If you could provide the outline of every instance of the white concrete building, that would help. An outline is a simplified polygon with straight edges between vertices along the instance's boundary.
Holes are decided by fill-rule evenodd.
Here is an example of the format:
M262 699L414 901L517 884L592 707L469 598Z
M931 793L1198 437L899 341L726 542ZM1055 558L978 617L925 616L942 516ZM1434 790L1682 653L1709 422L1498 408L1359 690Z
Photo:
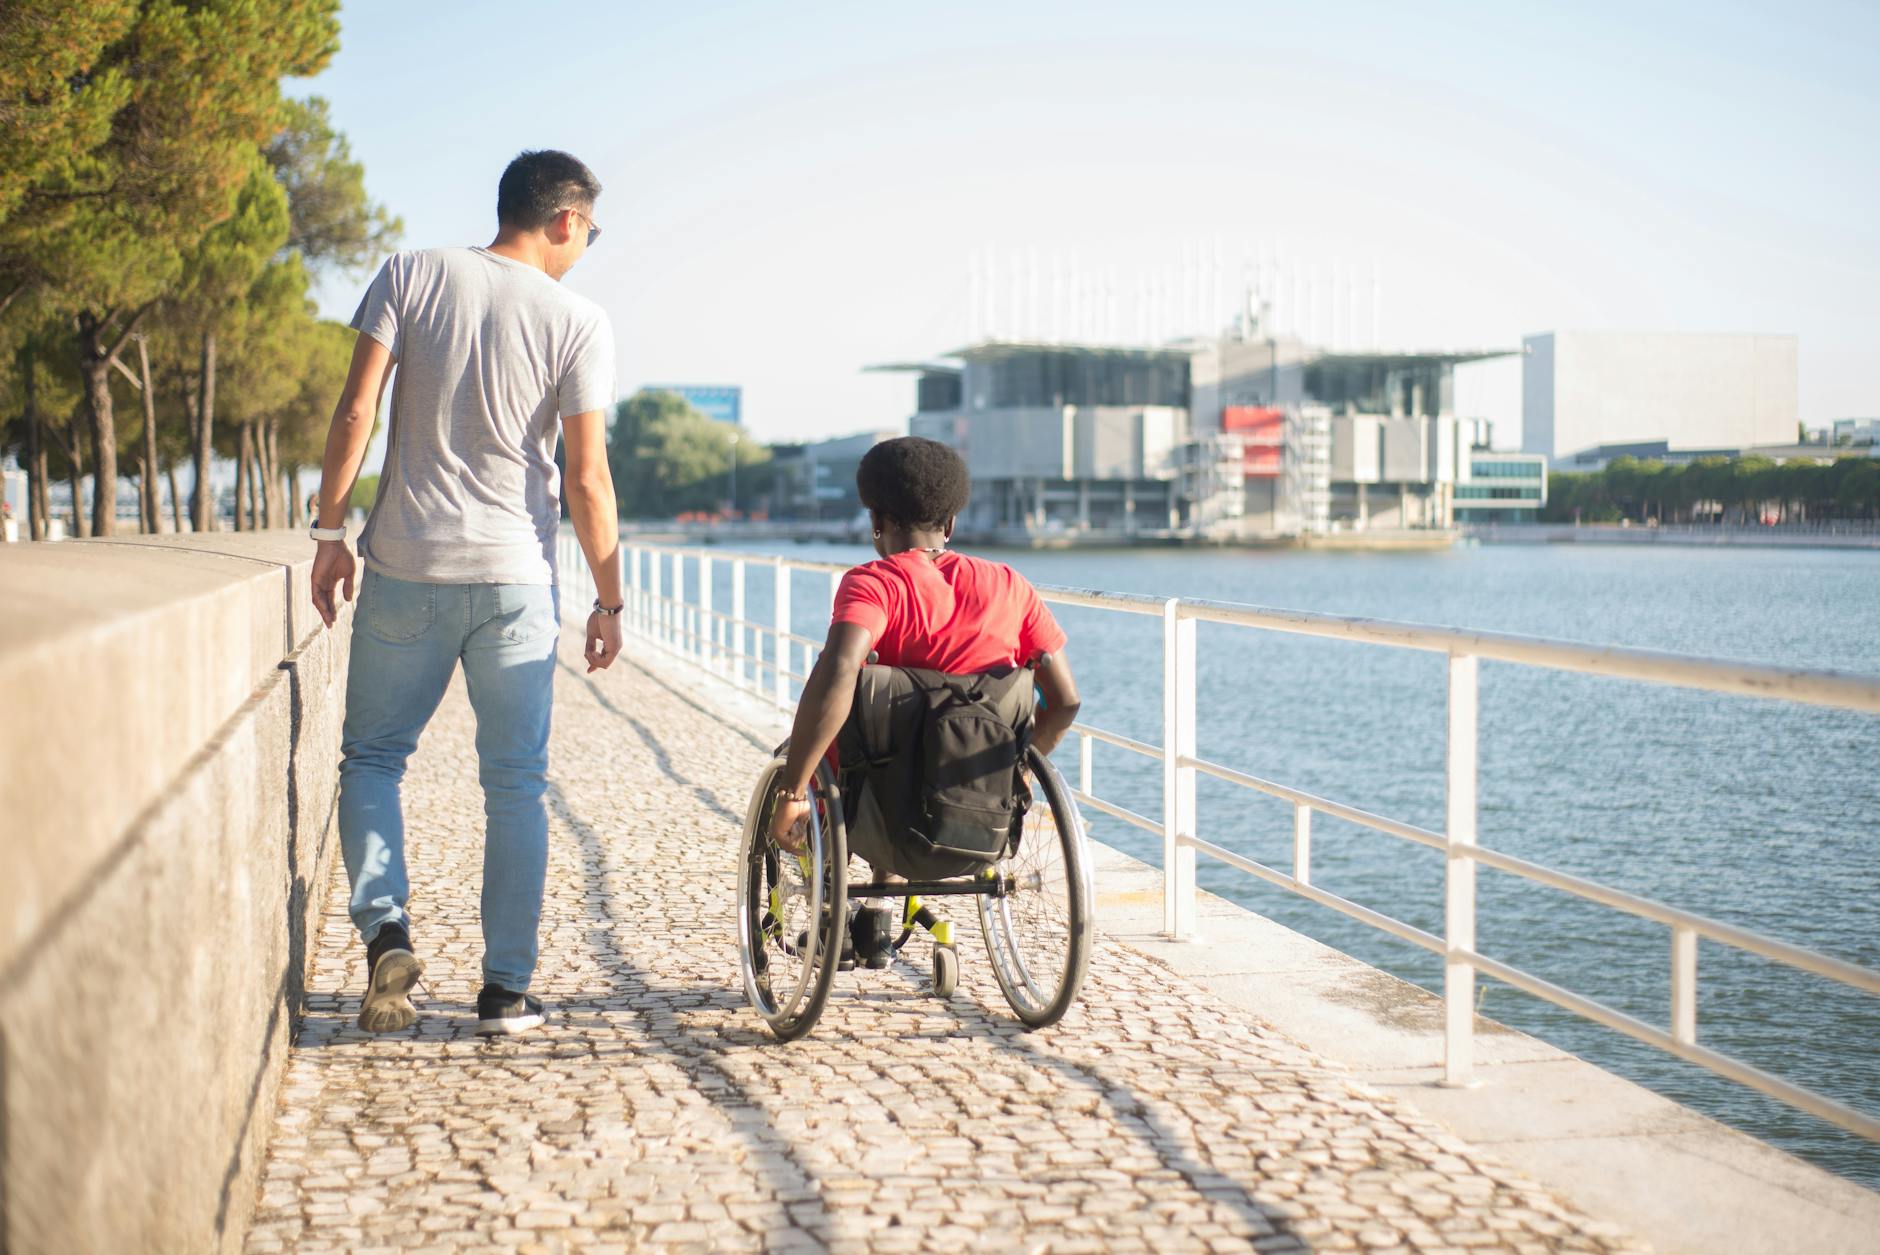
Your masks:
M1662 444L1672 452L1726 450L1794 442L1797 433L1798 403L1797 338L1792 335L1552 332L1525 337L1523 372L1523 450L1544 455L1555 465L1573 466L1577 460L1601 460L1601 447Z
M889 364L870 369L918 373L918 411L910 418L909 433L943 441L962 452L974 483L973 499L960 526L974 535L1101 531L1124 535L1168 530L1182 525L1179 452L1189 438L1188 357L1186 350L986 341L947 353L945 361Z
M908 430L958 448L973 478L975 495L960 524L969 534L1028 537L1157 534L1258 540L1351 529L1449 528L1460 486L1471 479L1471 450L1487 442L1485 425L1454 414L1453 371L1457 364L1514 355L1510 348L1421 352L1330 352L1294 340L1230 334L1144 347L986 340L935 359L870 367L918 375L918 402Z
M850 522L858 519L863 510L855 482L861 458L876 444L900 434L892 430L875 430L813 442L772 445L770 510L774 518Z

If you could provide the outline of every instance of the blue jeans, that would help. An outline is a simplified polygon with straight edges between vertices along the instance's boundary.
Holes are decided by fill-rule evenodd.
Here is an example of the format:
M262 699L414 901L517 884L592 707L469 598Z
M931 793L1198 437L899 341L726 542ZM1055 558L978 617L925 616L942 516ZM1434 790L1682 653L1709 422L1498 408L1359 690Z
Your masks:
M350 917L368 943L386 923L407 924L408 890L400 783L419 736L438 707L460 659L477 724L476 739L486 818L481 904L485 980L517 993L528 989L534 968L547 858L546 773L554 669L559 630L558 597L552 586L496 584L449 585L399 581L367 569L354 615L342 748L338 816L343 857L351 886Z

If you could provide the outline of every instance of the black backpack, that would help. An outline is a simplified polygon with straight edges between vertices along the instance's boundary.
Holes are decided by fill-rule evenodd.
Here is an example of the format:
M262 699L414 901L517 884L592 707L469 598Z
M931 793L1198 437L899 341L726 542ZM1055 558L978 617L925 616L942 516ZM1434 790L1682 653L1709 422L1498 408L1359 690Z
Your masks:
M836 741L851 851L881 870L918 880L943 879L968 874L1014 849L1032 796L1019 769L1030 734L1034 705L1033 674L1023 667L979 675L951 675L933 670L872 665L858 676L854 706Z
M1020 769L1029 737L1031 672L1023 668L977 675L949 675L938 671L904 668L925 701L910 744L898 748L903 783L900 818L915 847L990 863L1004 856L1020 831L1029 797Z

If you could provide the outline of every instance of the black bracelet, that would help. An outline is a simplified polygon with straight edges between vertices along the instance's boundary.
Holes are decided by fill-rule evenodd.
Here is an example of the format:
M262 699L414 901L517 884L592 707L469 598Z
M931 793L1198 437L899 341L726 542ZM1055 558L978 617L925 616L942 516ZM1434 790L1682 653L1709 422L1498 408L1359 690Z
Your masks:
M619 615L624 609L624 602L620 605L610 609L603 606L600 600L596 598L593 604L593 609L595 613L611 616Z

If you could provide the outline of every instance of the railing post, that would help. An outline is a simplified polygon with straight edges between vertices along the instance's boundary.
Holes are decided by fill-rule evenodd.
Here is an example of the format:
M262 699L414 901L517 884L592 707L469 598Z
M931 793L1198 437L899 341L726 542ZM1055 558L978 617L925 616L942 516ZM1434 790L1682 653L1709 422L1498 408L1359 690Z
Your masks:
M650 550L649 555L649 584L648 603L650 635L655 643L664 647L668 642L666 627L666 608L662 593L664 560L664 554L658 550Z
M1196 920L1195 850L1183 840L1195 836L1195 770L1183 762L1193 759L1196 750L1195 687L1196 621L1181 616L1179 599L1170 599L1164 603L1163 854L1164 886L1164 931L1173 940L1193 939Z
M636 634L645 635L645 614L643 580L643 551L637 546L629 546L627 550L627 576L629 592L628 601L628 621L631 628Z
M685 599L685 560L682 552L676 550L672 555L672 591L671 596L673 633L672 646L682 658L690 652L687 629L688 623L688 609Z
M741 687L748 683L748 670L744 656L746 636L745 624L746 612L746 562L742 557L732 560L732 575L731 638L733 642L731 662L735 682Z
M1301 885L1311 884L1311 807L1303 803L1294 803L1293 841L1293 879Z
M580 560L580 552L577 544L569 545L564 541L561 577L570 594L575 608L582 605L582 596L581 571L577 564Z
M787 708L790 704L789 677L787 673L791 653L789 636L791 621L791 571L780 558L773 563L775 574L774 617L775 635L773 645L774 694L777 705Z
M562 618L566 621L572 613L571 605L572 583L574 572L567 535L558 534L556 544L556 556L557 580L561 590L560 607Z
M1473 654L1450 654L1448 664L1446 796L1445 971L1444 975L1445 1027L1444 1084L1461 1087L1471 1083L1474 1003L1474 967L1458 954L1474 950L1476 943L1476 865L1472 852L1477 836L1477 770L1478 660Z
M1093 738L1087 734L1079 733L1079 791L1087 797L1093 795Z
M647 551L637 545L626 550L626 585L628 589L628 624L643 638L647 633Z
M709 555L701 554L699 558L699 618L701 661L706 668L715 672L719 669L718 624L713 612L713 583L712 560Z
M1671 1002L1671 1030L1673 1038L1680 1043L1694 1044L1696 1040L1696 984L1698 935L1688 927L1673 925L1672 932Z

